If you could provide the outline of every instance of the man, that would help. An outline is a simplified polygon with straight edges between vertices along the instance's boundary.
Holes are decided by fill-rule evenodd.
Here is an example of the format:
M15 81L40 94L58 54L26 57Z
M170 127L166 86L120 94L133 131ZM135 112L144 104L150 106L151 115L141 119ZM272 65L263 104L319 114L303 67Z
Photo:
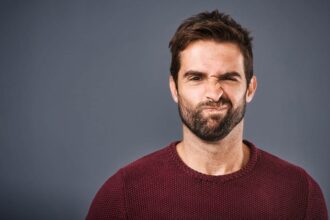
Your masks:
M327 210L320 187L304 170L257 148L251 143L243 139L243 128L246 103L251 102L256 91L257 81L253 71L252 39L247 31L227 15L214 11L202 13L187 19L181 24L170 42L172 57L169 83L172 96L178 107L183 126L183 138L156 152L146 156L121 169L104 184L97 194L90 208L87 219L327 219Z

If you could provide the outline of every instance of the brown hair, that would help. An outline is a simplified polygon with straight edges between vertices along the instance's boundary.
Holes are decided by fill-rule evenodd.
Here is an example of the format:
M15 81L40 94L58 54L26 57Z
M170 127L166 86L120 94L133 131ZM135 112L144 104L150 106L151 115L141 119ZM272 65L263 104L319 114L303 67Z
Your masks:
M169 44L169 46L172 56L170 70L171 75L172 75L177 86L178 73L180 69L180 52L182 51L191 43L198 40L213 40L219 42L231 42L238 45L244 57L244 70L248 86L253 75L253 61L252 42L252 38L249 34L249 31L244 28L229 16L216 10L210 12L203 12L193 16L183 21L176 31Z

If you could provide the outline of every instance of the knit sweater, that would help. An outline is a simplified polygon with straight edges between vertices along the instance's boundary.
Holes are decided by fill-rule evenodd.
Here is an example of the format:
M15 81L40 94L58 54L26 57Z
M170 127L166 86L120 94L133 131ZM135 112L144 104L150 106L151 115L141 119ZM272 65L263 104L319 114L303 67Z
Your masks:
M181 159L177 153L176 148L177 141L168 146L136 161L121 169L106 181L94 198L86 218L87 220L106 219L239 219L327 219L327 211L324 199L319 185L302 169L264 151L259 149L249 142L244 141L250 148L250 158L245 167L238 171L227 175L213 176L200 173L187 166Z

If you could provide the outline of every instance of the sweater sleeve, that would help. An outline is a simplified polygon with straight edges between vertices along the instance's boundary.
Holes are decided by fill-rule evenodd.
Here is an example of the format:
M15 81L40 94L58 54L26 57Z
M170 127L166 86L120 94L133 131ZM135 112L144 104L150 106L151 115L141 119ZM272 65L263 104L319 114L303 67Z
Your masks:
M108 179L100 189L93 200L87 215L86 220L95 220L122 219L126 219L125 207L124 188L122 173L120 169L119 171Z
M327 209L326 205L321 189L317 183L312 177L308 176L308 191L309 189L308 197L308 201L305 219L308 220L314 219L323 220L327 220L328 218Z

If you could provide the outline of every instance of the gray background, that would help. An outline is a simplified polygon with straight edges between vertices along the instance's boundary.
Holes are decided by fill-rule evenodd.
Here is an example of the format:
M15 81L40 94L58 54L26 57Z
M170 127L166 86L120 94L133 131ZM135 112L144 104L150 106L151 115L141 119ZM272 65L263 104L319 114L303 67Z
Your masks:
M245 137L261 148L303 167L318 181L324 193L329 208L330 200L329 146L330 112L329 95L330 1L175 1L0 1L0 156L0 215L2 219L83 219L96 192L106 179L122 166L181 137L181 128L176 105L172 102L167 82L170 58L168 41L181 21L185 18L201 11L217 9L229 13L239 22L250 29L254 37L255 69L259 84L256 97L247 110Z

